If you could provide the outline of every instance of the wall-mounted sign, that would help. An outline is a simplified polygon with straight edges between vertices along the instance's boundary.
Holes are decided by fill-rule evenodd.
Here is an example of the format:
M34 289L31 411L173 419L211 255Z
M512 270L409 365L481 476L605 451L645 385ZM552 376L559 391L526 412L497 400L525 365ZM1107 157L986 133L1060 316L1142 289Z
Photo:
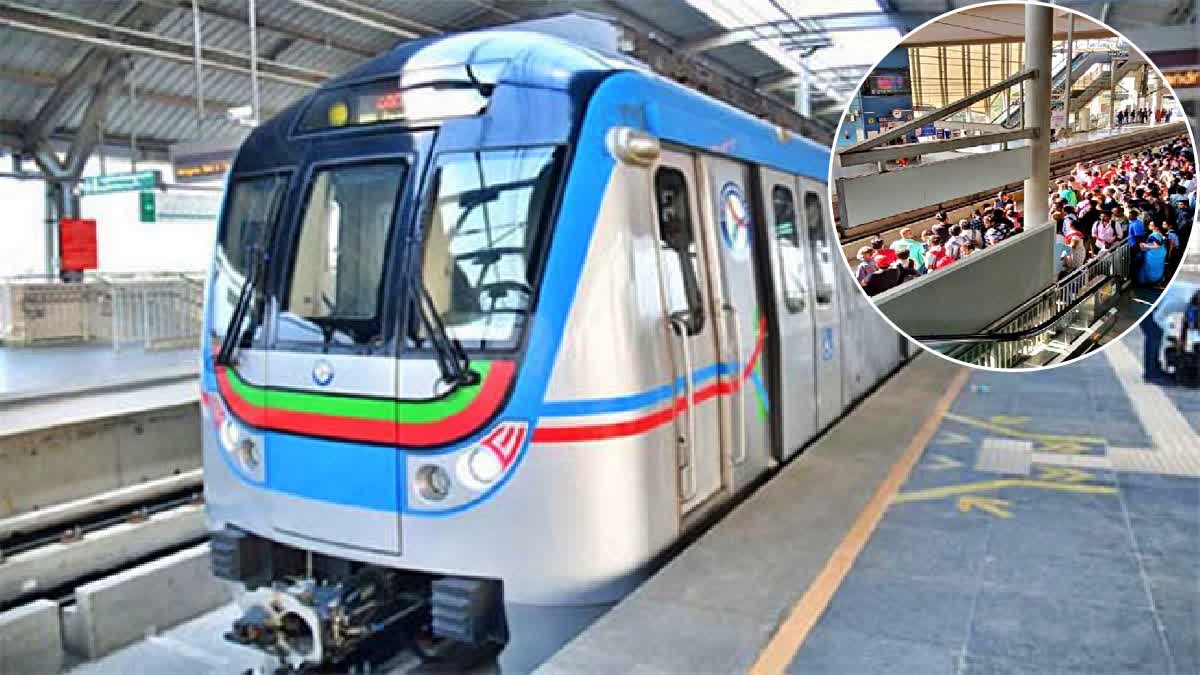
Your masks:
M1181 70L1177 71L1168 71L1163 73L1167 83L1174 88L1191 88L1200 87L1200 70Z
M96 223L95 219L76 219L62 218L59 225L60 261L61 271L78 272L97 269L98 265Z
M217 221L221 204L222 196L220 192L201 192L172 190L165 192L144 192L140 194L140 221L148 223L170 221Z
M154 189L161 181L161 172L155 170L130 173L111 174L100 176L84 177L80 187L81 194L86 195L104 194L108 193Z
M230 169L237 151L245 136L240 136L201 141L194 141L176 144L170 147L170 155L176 182L182 183L220 180Z

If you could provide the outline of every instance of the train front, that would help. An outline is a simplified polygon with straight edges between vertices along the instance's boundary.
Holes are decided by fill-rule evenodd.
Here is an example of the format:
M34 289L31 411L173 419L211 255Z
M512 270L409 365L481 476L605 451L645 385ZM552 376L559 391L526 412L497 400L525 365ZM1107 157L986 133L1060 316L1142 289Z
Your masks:
M579 268L581 249L551 254L552 230L561 219L567 169L587 94L613 67L599 57L529 34L490 31L406 44L336 80L253 132L238 154L229 182L207 298L202 389L205 481L215 573L244 585L243 615L226 637L274 653L292 668L349 664L374 643L396 645L401 637L432 651L504 645L510 638L515 600L551 606L577 594L592 565L601 570L611 553L562 539L585 563L566 573L546 528L578 528L543 502L572 488L547 486L547 467L519 481L511 480L526 458Z

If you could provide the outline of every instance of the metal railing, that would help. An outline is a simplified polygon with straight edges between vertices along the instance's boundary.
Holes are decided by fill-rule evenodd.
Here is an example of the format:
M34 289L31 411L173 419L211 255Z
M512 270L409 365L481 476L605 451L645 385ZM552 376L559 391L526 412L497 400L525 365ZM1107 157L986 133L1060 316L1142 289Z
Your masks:
M49 342L76 343L95 341L109 342L116 351L136 345L149 351L198 345L203 303L203 273L155 273L151 274L89 274L80 282L67 283L50 277L13 277L0 279L0 337L6 344L31 345Z
M1075 324L1086 308L1084 301L1105 284L1096 282L1106 279L1129 279L1131 271L1131 253L1128 241L1123 241L1119 246L1091 260L1002 318L987 331L976 335L948 336L925 336L922 341L963 362L995 368L1012 368L1041 350L1066 328Z
M100 275L98 279L96 305L107 310L110 328L108 337L115 351L137 343L146 350L188 347L199 343L203 298L203 276L198 274L173 274L169 275Z

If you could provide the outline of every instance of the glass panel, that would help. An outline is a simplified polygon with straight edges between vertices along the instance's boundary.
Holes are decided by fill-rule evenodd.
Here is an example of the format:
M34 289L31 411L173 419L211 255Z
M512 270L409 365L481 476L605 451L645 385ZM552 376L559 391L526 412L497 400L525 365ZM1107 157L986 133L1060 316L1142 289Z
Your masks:
M400 162L381 164L360 164L323 169L315 173L310 186L302 224L291 268L289 289L280 319L280 339L288 341L314 341L339 344L366 344L380 337L380 295L388 239L395 207L406 167Z
M218 240L212 295L213 301L212 330L214 335L224 335L245 281L254 249L260 253L265 249L273 231L289 178L285 173L249 179L235 179L229 190L227 211L221 225ZM251 305L253 309L248 315L249 324L257 327L261 321L261 294L256 292Z
M517 149L446 154L440 158L434 180L433 199L424 228L423 280L449 336L475 349L515 349L529 315L538 274L537 256L551 210L557 177L559 149L552 147L533 147Z
M667 299L667 310L672 319L681 318L687 322L689 336L698 334L703 330L704 314L698 280L698 263L694 229L686 178L679 170L669 167L660 167L655 176L655 188L660 240L664 253L662 257Z
M247 269L246 265L250 247L265 245L275 218L287 180L286 175L273 175L252 179L235 181L230 190L229 200L230 204L218 238L218 269L227 271L237 279L244 278Z
M806 219L809 241L813 253L816 274L815 293L817 303L823 305L831 304L834 294L834 271L832 254L824 222L824 209L817 194L806 191L805 198Z
M796 225L796 210L792 191L784 186L775 186L772 191L772 199L775 222L775 236L778 243L783 296L787 309L793 313L803 310L802 260L800 253L800 242L798 229Z

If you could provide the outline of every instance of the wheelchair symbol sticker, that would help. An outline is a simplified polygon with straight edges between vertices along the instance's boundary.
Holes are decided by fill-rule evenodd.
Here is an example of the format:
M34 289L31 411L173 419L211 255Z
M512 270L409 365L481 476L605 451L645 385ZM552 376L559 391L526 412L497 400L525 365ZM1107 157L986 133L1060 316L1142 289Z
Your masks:
M834 359L834 336L833 329L828 327L823 329L822 336L822 359L828 361Z

